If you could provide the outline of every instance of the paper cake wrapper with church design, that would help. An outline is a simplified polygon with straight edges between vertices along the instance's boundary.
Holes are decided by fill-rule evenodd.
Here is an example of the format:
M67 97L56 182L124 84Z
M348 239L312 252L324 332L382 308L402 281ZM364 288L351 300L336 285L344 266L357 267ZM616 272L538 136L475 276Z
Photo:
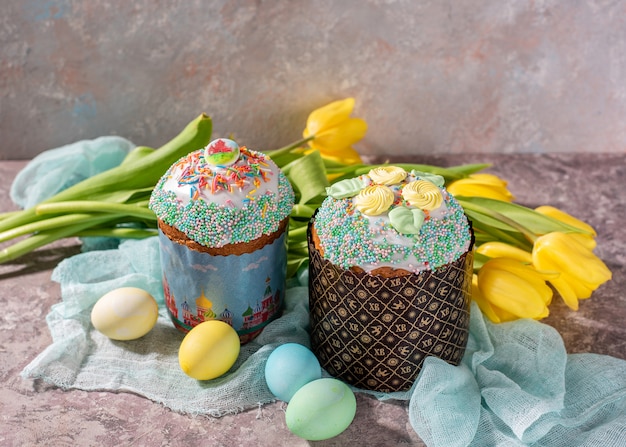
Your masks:
M313 243L311 235L312 218L308 233L310 263L309 268L309 288L311 335L312 349L329 374L359 388L385 392L409 390L415 380L426 356L435 356L457 366L463 357L468 339L473 254L471 248L455 261L434 271L387 278L343 269L324 259Z
M175 326L184 333L206 320L217 319L227 322L238 332L241 342L245 343L257 336L268 323L280 315L284 301L286 274L286 232L264 246L249 253L225 255L216 255L192 249L185 245L173 242L160 230L161 261L163 274L163 284L166 307Z

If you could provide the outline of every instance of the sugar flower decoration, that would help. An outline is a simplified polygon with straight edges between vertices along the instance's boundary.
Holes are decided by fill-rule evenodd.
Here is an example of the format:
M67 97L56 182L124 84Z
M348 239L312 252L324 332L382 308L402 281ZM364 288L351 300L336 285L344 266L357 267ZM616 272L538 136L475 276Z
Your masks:
M416 180L406 185L402 190L402 196L408 203L410 205L423 210L433 210L439 208L443 201L443 196L439 188L431 182L424 180Z
M408 174L405 170L399 167L395 166L383 166L374 168L369 171L368 175L374 183L378 184L387 185L391 185L396 184L401 182L405 179Z
M358 211L365 215L372 216L379 215L387 211L393 203L395 197L393 191L386 186L380 185L371 185L360 191L358 195L354 197L353 202Z

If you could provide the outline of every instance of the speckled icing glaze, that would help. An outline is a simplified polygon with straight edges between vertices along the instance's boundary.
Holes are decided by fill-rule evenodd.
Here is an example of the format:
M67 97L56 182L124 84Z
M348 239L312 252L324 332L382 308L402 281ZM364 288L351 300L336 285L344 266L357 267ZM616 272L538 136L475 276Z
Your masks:
M216 166L206 162L204 150L197 150L182 158L172 165L159 181L153 191L149 206L163 222L180 230L193 240L207 247L220 247L232 243L248 242L266 234L270 234L277 230L280 222L290 214L294 201L294 192L287 178L271 159L263 154L241 147L238 160L230 166Z
M380 267L391 267L417 273L429 269L434 270L455 260L469 249L471 238L469 224L461 206L443 187L443 179L428 174L412 171L401 180L393 179L394 183L384 183L394 194L393 202L384 212L374 215L368 215L360 212L358 207L362 192L374 186L383 184L377 175L375 182L370 175L364 175L329 190L329 195L323 202L316 215L315 226L325 258L344 269L357 266L368 272ZM406 199L408 191L403 195L403 187L425 180L441 192L441 201L435 209L420 208ZM410 215L419 215L421 220L414 234L401 233L392 223L389 215L398 208Z

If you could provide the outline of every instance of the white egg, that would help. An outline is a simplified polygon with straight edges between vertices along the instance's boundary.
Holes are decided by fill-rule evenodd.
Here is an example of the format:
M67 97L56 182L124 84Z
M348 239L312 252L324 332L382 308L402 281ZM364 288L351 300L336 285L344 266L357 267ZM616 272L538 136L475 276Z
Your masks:
M131 340L139 338L148 333L155 326L158 316L158 306L155 300L149 293L142 289L134 287L122 287L111 291L102 296L93 307L91 314L91 320L94 327L100 332L111 339L118 340Z

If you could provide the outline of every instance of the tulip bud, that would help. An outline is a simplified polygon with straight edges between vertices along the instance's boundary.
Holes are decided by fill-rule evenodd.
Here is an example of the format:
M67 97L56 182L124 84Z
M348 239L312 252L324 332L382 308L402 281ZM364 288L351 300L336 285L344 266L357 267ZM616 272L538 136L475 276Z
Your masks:
M594 228L588 224L555 207L545 205L536 208L535 211L541 214L551 217L564 223L580 229L584 233L570 233L570 235L591 250L595 249L596 245L595 237L597 234Z
M514 197L507 188L507 182L504 180L492 174L480 173L470 174L467 178L454 181L447 188L448 192L454 196L483 197L508 202L514 201Z
M492 304L489 300L485 298L478 286L478 276L473 273L472 284L472 300L475 301L482 312L488 319L494 323L499 323L516 320L518 317Z
M546 283L544 275L530 266L513 259L505 258L495 258L486 262L478 272L475 287L477 303L489 318L493 320L494 313L500 321L508 321L518 318L529 318L538 319L545 318L549 313L548 307L552 298L552 291Z
M569 233L553 232L539 237L534 244L532 255L533 266L540 270L558 271L560 274L558 278L551 279L550 282L555 288L569 307L574 310L578 310L578 300L590 297L593 291L605 282L612 278L612 273L600 258L594 255L592 251Z
M532 261L532 257L530 253L524 250L502 242L496 241L489 241L477 247L476 252L491 258L505 257L508 258L515 259L521 262L530 264Z
M315 110L308 116L306 128L303 132L304 138L314 137L308 143L312 149L318 150L323 158L340 162L344 164L358 164L362 163L360 156L351 146L363 138L367 130L367 123L362 119L350 117L355 105L354 97L333 102Z
M592 235L592 236L596 236L597 234L595 230L592 226L569 214L555 207L544 205L534 209L541 214L549 216L569 225L573 226L582 230Z

